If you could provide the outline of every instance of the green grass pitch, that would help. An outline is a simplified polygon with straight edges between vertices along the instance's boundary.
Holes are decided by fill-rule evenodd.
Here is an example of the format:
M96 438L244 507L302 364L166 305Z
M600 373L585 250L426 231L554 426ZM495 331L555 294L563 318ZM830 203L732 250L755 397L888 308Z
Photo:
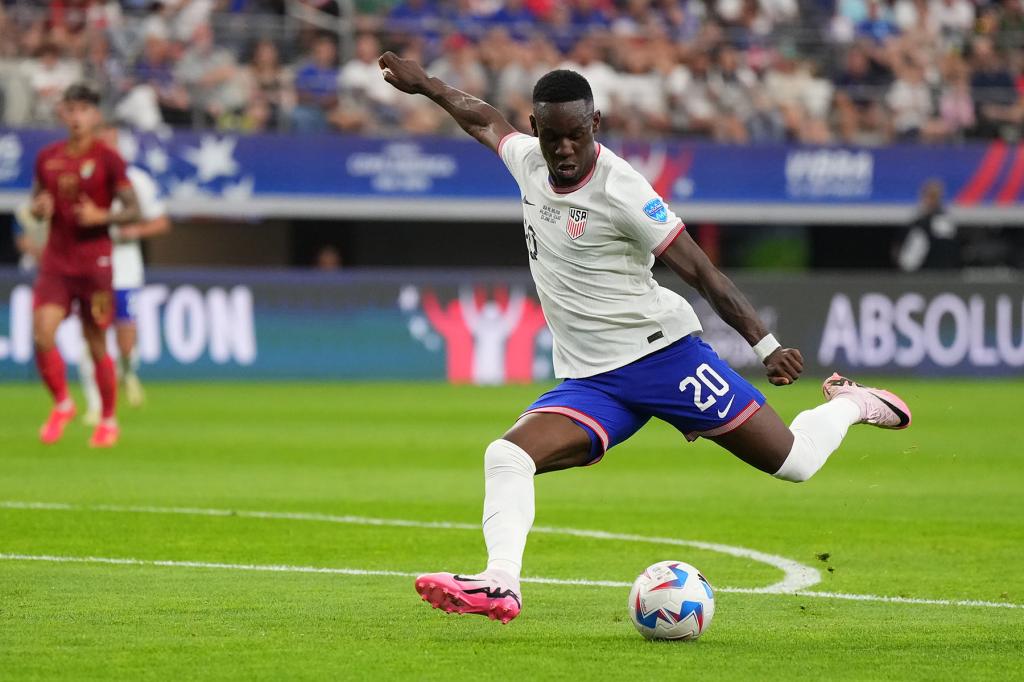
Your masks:
M292 518L128 510L123 507L186 508L319 514L479 524L483 450L540 391L540 387L475 388L425 384L253 384L153 384L144 410L123 412L123 443L112 451L89 451L85 427L74 423L59 446L41 447L35 433L49 405L39 385L0 385L0 555L0 675L1 679L475 679L1020 679L1024 646L1024 609L848 600L810 596L719 592L714 625L697 643L648 643L633 630L626 613L627 587L526 584L524 613L507 627L475 616L447 616L420 603L409 577L11 559L11 555L114 558L241 565L362 569L369 572L472 571L481 569L485 551L479 530L343 523ZM690 445L665 424L652 423L595 467L538 477L536 524L720 543L778 555L817 568L823 580L809 591L1024 605L1024 448L1021 437L1022 382L892 381L915 410L913 428L897 433L856 426L841 449L812 481L798 485L775 481L705 442ZM759 588L780 580L780 570L756 561L695 548L536 533L527 547L527 576L627 582L655 560L680 559L699 566L715 587ZM785 419L820 401L817 385L809 381L783 389L764 388Z

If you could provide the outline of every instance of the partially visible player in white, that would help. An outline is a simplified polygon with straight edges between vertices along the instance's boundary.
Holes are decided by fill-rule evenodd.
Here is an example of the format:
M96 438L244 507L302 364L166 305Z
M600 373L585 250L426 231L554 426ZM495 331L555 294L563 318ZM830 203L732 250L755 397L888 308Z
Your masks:
M111 226L110 231L114 244L112 254L113 284L115 292L115 332L118 349L118 370L124 388L126 401L132 407L140 407L146 399L138 373L137 329L135 307L135 299L145 282L144 265L140 240L168 233L171 228L171 222L157 184L147 172L136 166L128 166L127 175L138 198L142 221L135 224ZM80 361L79 370L87 405L83 420L87 424L98 423L100 412L100 395L95 379L95 370L88 351L83 351ZM113 149L118 149L118 129L114 126L107 126L100 133L101 139Z

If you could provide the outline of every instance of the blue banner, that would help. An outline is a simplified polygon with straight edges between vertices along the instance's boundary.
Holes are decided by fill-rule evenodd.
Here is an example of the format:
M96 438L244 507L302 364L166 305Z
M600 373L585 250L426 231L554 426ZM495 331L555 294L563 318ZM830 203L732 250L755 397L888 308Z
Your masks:
M186 211L197 202L215 202L214 207L242 207L254 200L295 200L290 206L300 216L309 199L371 201L362 214L389 216L388 200L433 200L443 207L446 201L518 201L517 186L493 153L471 140L433 138L379 139L334 135L240 135L215 133L182 132L164 136L123 133L120 148L126 159L152 173L176 209ZM923 182L934 177L943 181L954 204L961 206L1020 207L1024 190L1024 145L976 144L951 147L897 146L874 149L777 146L726 146L700 142L628 143L609 141L608 146L640 170L666 199L677 202L741 205L913 205ZM30 188L33 158L44 145L60 138L57 131L0 131L0 195L12 196Z

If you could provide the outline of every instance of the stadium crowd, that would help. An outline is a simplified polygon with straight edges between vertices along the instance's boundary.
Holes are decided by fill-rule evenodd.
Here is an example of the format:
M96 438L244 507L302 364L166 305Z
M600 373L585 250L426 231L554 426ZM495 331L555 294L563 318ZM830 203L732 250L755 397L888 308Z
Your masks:
M591 81L607 133L633 137L696 136L728 143L777 142L882 144L897 141L943 142L974 138L1020 139L1024 123L1024 0L440 0L345 0L123 0L119 2L68 0L32 4L7 0L0 8L0 74L3 120L8 125L53 125L62 88L84 76L102 87L115 118L142 129L184 125L242 131L339 131L370 134L455 133L447 116L425 99L403 96L382 81L376 61L383 48L422 61L433 75L499 106L520 129L527 129L532 84L544 72L561 66L577 70ZM320 26L293 17L304 12L314 14Z

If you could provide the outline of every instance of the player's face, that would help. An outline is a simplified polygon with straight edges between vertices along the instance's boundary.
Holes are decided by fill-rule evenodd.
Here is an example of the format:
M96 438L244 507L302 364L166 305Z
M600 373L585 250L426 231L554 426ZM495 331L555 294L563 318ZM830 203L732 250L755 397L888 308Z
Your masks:
M93 134L99 125L101 117L98 107L88 102L76 101L71 101L63 103L63 116L64 122L72 138L82 138Z
M556 185L569 186L577 184L591 169L596 157L596 147L594 137L600 123L600 112L593 109L593 102L579 101L559 103L540 103L536 105L530 119L534 134L539 138L541 149L550 173Z

